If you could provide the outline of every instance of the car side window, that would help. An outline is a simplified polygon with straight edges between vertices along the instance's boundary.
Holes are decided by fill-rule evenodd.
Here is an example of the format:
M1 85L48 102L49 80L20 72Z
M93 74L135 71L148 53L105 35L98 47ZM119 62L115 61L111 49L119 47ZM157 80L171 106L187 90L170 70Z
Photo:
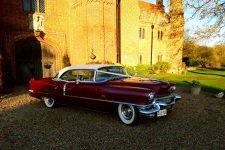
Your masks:
M61 80L68 81L76 81L76 70L70 70L66 72L60 77Z
M96 75L96 82L99 82L107 80L110 78L110 74L103 73L101 72L97 72Z
M70 70L66 72L60 77L61 80L70 81L78 81L76 80L85 81L93 81L94 77L94 70Z
M77 73L77 79L81 81L93 81L94 77L94 71L92 70L78 70Z

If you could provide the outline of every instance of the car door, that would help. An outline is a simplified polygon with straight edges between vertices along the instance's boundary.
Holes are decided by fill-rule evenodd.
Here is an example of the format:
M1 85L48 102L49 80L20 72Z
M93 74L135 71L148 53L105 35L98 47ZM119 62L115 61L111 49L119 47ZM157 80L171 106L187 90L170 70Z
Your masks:
M63 88L66 83L65 81L58 80L54 80L54 78L52 81L47 84L47 88L48 92L50 95L50 97L54 98L58 103L64 103L65 99L63 95Z
M94 94L96 90L94 84L93 77L94 79L94 70L71 70L66 73L66 74L62 76L62 79L68 78L68 82L65 84L64 91L64 96L70 99L70 103L83 104L85 104L85 101L88 100L95 98L95 94Z
M96 98L95 94L96 92L96 88L93 84L93 83L84 82L80 81L79 83L69 83L66 85L65 92L65 96L69 97L71 100L71 102L82 104L85 104L86 102L87 101L92 100Z

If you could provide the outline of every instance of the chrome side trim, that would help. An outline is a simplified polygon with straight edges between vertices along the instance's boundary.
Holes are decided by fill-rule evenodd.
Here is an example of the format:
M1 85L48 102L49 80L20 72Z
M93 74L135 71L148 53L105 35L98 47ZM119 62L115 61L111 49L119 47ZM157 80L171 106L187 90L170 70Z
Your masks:
M65 91L66 93L66 88L67 84L71 83L70 82L66 82L63 87L63 96L66 96L66 94Z
M66 94L63 96L69 97L83 99L91 100L105 102L113 103L120 104L122 103L123 104L131 105L139 107L144 107L149 106L149 104L147 105L140 105L133 103L126 102L120 101L108 100L100 99L92 98L84 97L74 96L66 95ZM152 105L151 103L150 105Z

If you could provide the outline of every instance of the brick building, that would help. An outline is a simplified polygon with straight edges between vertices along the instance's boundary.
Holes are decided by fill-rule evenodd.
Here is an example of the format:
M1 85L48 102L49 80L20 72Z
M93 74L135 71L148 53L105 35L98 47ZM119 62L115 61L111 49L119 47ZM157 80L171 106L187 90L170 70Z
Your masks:
M184 21L182 0L170 0L170 12L168 13L165 12L163 4L163 0L156 0L156 4L153 4L142 1L130 1L122 0L121 3L121 57L122 64L123 63L131 65L142 64L154 64L160 61L164 61L172 63L172 70L177 72L179 68L182 64L182 59L184 36Z
M178 68L177 64L181 63L183 40L183 13L182 0L171 0L171 4L170 13L165 13L161 0L157 0L156 4L147 3L140 0L66 0L62 1L58 0L0 0L0 88L14 86L12 85L27 83L31 77L39 78L40 77L54 76L56 72L68 64L79 65L95 61L121 63L131 65L156 63L158 61L168 61L172 63L174 68ZM154 25L154 29L150 28Z

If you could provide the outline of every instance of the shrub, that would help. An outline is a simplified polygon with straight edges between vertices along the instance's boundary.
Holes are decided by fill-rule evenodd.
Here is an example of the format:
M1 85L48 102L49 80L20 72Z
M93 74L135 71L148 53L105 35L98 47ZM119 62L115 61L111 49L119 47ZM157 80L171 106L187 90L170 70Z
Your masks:
M190 59L187 65L191 67L197 67L201 64L200 60L196 59Z
M153 65L140 64L135 67L134 66L130 66L121 64L121 66L123 66L126 70L129 75L134 76L134 75L141 76L147 76L151 74L162 73L167 73L169 70L171 66L170 65L168 62L159 62Z
M193 80L191 84L192 87L200 87L200 82L195 80Z
M167 62L158 62L154 65L153 66L154 70L159 72L160 73L167 73L168 72L170 68L170 64Z
M130 66L122 65L126 70L127 73L132 76L136 75L135 67L134 66Z
M140 64L136 66L136 69L137 75L141 75L144 76L149 75L152 69L152 67L153 66L149 65Z

